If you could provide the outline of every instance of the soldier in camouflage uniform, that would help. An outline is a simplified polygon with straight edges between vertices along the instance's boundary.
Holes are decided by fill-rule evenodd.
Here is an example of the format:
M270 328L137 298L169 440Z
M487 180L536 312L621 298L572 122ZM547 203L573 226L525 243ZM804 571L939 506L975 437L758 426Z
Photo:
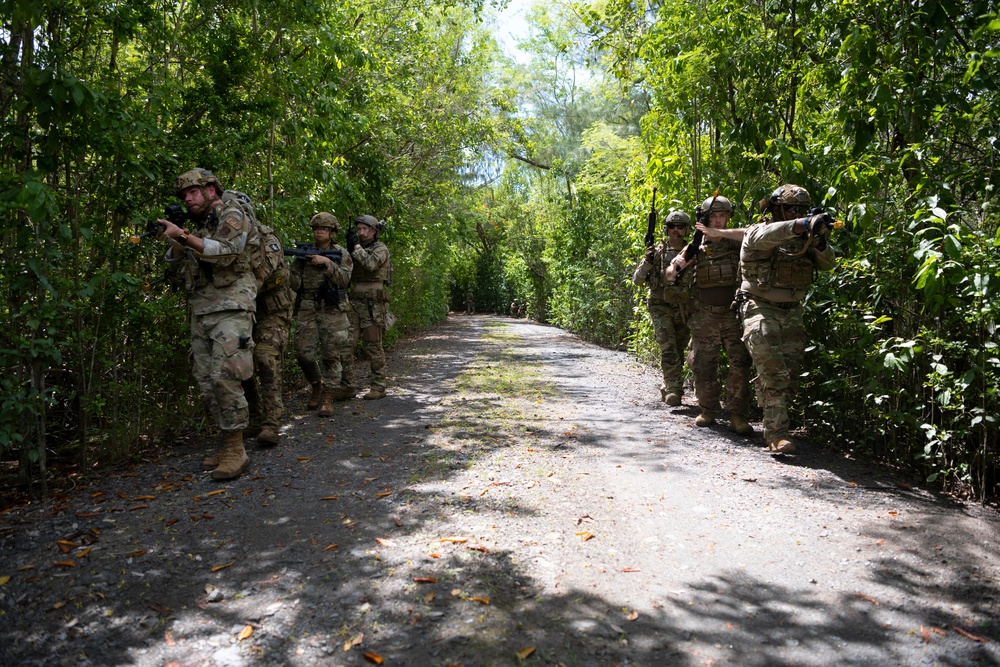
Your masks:
M388 248L378 238L378 234L384 228L384 223L369 215L362 215L355 219L356 231L350 228L347 233L347 244L355 263L350 292L351 309L348 314L351 322L352 350L360 335L363 352L370 362L371 374L369 392L362 398L369 400L385 398L386 392L385 356L382 344L383 335L391 325L388 309L388 294L385 287L391 280L391 262ZM344 385L352 392L356 390L354 383L353 356L349 367L345 367Z
M808 215L812 201L807 190L797 185L786 184L778 188L770 198L761 201L761 209L773 217L748 228L742 242L740 267L741 287L739 298L743 323L743 339L752 356L757 374L758 392L764 411L764 437L769 450L782 453L793 453L796 447L789 434L788 406L795 391L799 366L806 344L801 303L813 281L815 270L832 270L836 264L833 250L827 243L824 224L830 219L826 214Z
M254 344L252 333L256 291L256 282L248 255L250 244L256 241L251 223L238 205L221 201L223 186L212 173L203 169L194 169L180 175L175 182L176 195L183 201L196 227L193 231L181 228L166 219L158 220L163 226L160 237L168 240L171 246L166 255L170 279L187 290L191 319L193 370L197 383L222 434L222 448L203 462L204 467L212 469L212 478L222 480L238 477L249 462L243 444L243 430L248 424L248 408L241 382L252 377Z
M520 304L518 299L515 299L512 303L509 310L509 316L515 319L518 315Z
M253 329L254 349L254 377L242 383L249 406L250 426L245 432L246 437L256 437L258 445L273 446L279 443L279 421L283 413L282 384L284 356L290 332L294 297L289 286L289 271L283 255L280 242L269 227L258 224L261 247L256 250L265 268L258 276L255 321Z
M720 348L724 348L728 359L726 391L726 407L730 418L729 429L741 435L749 435L754 432L747 419L749 404L749 388L752 360L741 339L742 329L738 316L731 308L737 288L740 243L744 229L725 229L733 215L733 205L726 197L714 196L705 200L700 209L708 224L699 223L697 227L705 235L698 252L692 259L694 279L689 325L692 339L691 361L700 412L694 423L702 428L712 425L721 409L719 376ZM679 253L666 272L669 279L689 265Z
M683 393L683 374L684 352L690 337L688 325L688 309L690 281L684 279L678 283L666 278L665 271L684 246L684 240L690 225L690 217L685 212L673 211L664 220L665 239L658 248L648 247L633 276L633 283L638 286L649 284L647 306L654 329L654 337L660 348L660 361L663 383L660 388L661 399L671 406L680 406Z
M350 308L346 290L351 278L353 263L350 255L332 240L341 228L337 218L328 212L319 212L310 219L316 246L322 250L341 250L341 259L339 263L328 257L313 255L309 258L297 258L291 269L290 285L294 292L298 326L295 339L297 358L305 376L312 386L312 392L307 406L311 409L319 408L319 416L326 417L333 415L333 404L343 393L344 359L352 352L350 325L348 315Z

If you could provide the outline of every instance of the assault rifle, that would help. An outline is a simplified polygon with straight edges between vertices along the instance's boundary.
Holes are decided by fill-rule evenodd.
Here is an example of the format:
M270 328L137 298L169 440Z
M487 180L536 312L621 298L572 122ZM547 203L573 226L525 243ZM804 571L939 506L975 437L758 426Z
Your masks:
M656 188L654 185L653 190L651 208L650 212L648 216L647 231L644 240L644 244L647 249L652 248L655 244L655 232L657 219L656 206Z
M306 261L316 254L330 259L339 264L342 260L342 250L338 248L336 249L320 249L315 244L298 242L297 241L295 249L287 248L283 249L283 254L287 256L291 256L295 257L297 261Z
M685 248L683 254L684 261L688 263L697 256L705 236L701 230L696 229L691 241ZM695 212L696 223L700 223L704 226L708 226L712 207L719 195L719 191L717 188L713 194L713 199L709 206L708 210L704 210L700 204L696 209ZM679 281L687 267L687 266L676 272L674 282Z
M176 225L180 227L189 219L189 215L182 204L176 202L166 206L164 210L164 218ZM144 239L157 234L166 227L155 219L147 224L144 233L140 235L131 235L129 239L133 244L138 244Z
M836 220L821 207L813 207L806 217L797 219L793 222L802 224L808 237L802 250L792 256L804 255L814 241L818 239L817 247L820 251L825 250L828 235L834 229L841 229L845 222Z

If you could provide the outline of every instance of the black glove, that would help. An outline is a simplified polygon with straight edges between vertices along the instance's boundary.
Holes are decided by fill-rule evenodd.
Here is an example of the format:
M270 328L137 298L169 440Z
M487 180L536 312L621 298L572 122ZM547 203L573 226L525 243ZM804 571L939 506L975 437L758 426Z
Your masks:
M828 230L833 228L834 220L828 213L822 212L806 218L807 224L807 231L814 237L825 235Z
M353 228L349 228L346 233L346 240L347 248L348 252L352 251L356 245L360 245L360 241L358 236L356 232Z
M655 259L655 249L651 247L645 250L644 257L644 261L649 264L653 264Z

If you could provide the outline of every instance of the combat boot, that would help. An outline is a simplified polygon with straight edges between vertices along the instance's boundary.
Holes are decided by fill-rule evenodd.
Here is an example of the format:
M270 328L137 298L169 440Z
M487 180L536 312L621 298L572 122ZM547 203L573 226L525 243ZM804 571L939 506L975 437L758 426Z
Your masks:
M226 480L238 477L246 467L249 461L243 445L243 434L242 429L223 432L223 447L220 457L219 465L211 473L212 478L218 480Z
M256 437L258 445L269 447L277 445L280 439L280 436L276 429L270 426L263 426L260 430Z
M369 390L367 394L362 398L365 400L375 400L384 398L386 396L386 392L385 387L378 385L372 385Z
M324 388L322 382L316 382L312 384L312 392L307 403L307 408L313 410L321 406L324 393Z
M746 436L754 434L754 429L744 417L737 413L734 412L730 414L730 422L729 427L731 431L739 435Z
M251 423L243 432L245 438L257 438L262 431L262 427L258 424Z
M702 410L695 420L695 424L700 427L707 427L712 425L716 422L712 412L706 410Z
M795 453L796 447L792 441L786 437L782 436L774 436L768 440L768 447L769 451L777 453L788 454Z
M322 394L322 404L317 414L320 417L331 417L334 413L334 389L325 389Z
M681 395L675 392L671 392L666 394L664 399L667 406L681 406Z
M356 397L357 391L354 387L341 385L333 389L333 399L336 401L343 401L352 399Z
M203 460L201 465L203 471L210 471L215 469L220 464L222 449L221 445L216 447L215 451L210 454Z

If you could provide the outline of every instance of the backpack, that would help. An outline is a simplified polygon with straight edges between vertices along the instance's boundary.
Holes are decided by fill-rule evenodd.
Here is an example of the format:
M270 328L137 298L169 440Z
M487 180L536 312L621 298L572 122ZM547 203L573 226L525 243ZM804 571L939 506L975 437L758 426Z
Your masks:
M260 223L256 216L252 202L247 194L234 190L225 190L221 198L224 203L238 205L251 223L251 227L256 233L255 238L248 239L248 244L257 247L250 249L250 264L256 280L258 295L263 295L281 286L287 285L289 274L284 258L282 244L272 229Z

